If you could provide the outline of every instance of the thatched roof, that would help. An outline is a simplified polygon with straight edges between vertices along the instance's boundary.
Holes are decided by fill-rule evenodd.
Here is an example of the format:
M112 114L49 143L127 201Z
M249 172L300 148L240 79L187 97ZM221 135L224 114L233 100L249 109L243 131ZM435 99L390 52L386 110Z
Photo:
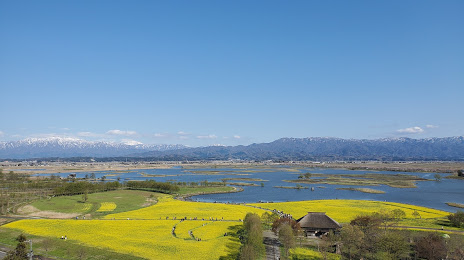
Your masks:
M334 229L341 228L341 225L336 221L331 218L324 213L326 212L307 212L309 213L296 221L300 224L301 229L302 228L327 229Z

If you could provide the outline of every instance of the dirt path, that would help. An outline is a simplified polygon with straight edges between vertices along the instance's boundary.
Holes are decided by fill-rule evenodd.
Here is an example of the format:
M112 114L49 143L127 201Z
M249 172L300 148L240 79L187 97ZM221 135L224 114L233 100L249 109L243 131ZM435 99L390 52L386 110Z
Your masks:
M263 233L264 242L266 251L266 259L269 260L276 260L280 259L280 242L278 241L278 237L271 231L266 229Z
M409 229L420 229L434 231L447 232L451 233L455 233L464 234L464 231L454 230L444 229L428 228L424 227L420 227L402 226L391 226L392 228Z

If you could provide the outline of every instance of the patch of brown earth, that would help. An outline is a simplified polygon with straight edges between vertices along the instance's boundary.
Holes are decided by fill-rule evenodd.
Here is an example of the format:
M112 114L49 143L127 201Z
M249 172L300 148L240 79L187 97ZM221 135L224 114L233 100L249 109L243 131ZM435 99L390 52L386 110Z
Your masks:
M49 211L41 211L35 207L31 205L25 205L27 206L20 207L17 211L17 213L23 215L23 216L34 217L50 218L55 219L65 219L74 218L80 214L76 213L64 213Z
M22 215L23 214L28 214L40 211L40 210L31 205L25 205L27 206L23 206L19 208L18 207L17 213Z

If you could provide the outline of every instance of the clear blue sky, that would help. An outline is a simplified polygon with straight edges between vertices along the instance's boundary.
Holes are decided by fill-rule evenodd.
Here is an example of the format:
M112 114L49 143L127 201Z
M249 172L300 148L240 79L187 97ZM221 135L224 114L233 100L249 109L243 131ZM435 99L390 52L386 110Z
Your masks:
M91 140L136 141L146 143L180 143L194 146L216 144L232 145L271 141L283 137L307 137L376 138L406 136L416 138L464 135L464 1L174 1L0 1L0 141L45 136L67 136Z

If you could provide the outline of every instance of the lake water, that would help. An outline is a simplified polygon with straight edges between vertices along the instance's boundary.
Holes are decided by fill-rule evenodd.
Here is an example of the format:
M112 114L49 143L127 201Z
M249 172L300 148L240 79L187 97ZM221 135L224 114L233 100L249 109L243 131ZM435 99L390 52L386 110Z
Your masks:
M277 202L324 199L353 199L397 202L423 206L453 212L458 209L444 204L448 202L452 202L464 204L464 180L443 179L439 182L434 180L434 173L382 172L375 172L385 174L406 174L415 175L432 181L417 181L417 188L393 188L385 185L377 186L330 185L324 184L300 184L310 189L290 189L274 188L274 186L295 186L295 183L284 182L283 180L294 180L298 178L299 174L308 172L326 174L359 174L370 173L374 171L359 171L339 169L325 169L319 168L301 169L297 172L288 171L287 168L257 169L253 168L247 169L223 168L213 169L209 168L203 169L194 169L188 170L178 167L170 169L148 169L136 170L120 173L110 171L94 172L97 178L110 174L120 174L116 176L107 176L107 181L116 180L119 176L121 181L153 179L157 181L196 182L204 181L215 182L221 182L221 178L259 178L268 181L233 180L229 182L245 182L259 184L264 183L264 187L244 186L244 191L236 193L216 194L194 196L190 199L195 201L214 202L228 202L239 203L243 202L250 203L261 201L266 202ZM385 191L385 194L373 194L356 191L340 190L335 188L352 187L370 188ZM202 173L194 173L190 171L221 171L220 175L210 175ZM76 177L83 178L86 174L90 175L93 172L78 172ZM145 177L140 173L163 175L163 177ZM69 173L56 174L66 178ZM310 191L313 186L315 191Z

